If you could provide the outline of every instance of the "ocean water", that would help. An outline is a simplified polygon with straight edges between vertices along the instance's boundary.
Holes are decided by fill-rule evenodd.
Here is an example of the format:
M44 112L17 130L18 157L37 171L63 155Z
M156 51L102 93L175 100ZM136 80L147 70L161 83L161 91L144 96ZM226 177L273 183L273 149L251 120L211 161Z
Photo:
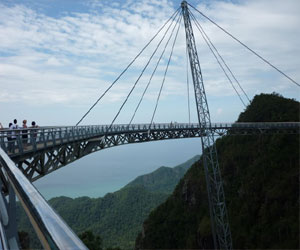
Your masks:
M74 198L83 196L87 196L95 198L101 197L110 192L115 192L140 175L149 173L161 166L166 166L173 167L182 163L188 160L194 156L201 153L201 143L199 138L169 140L143 143L118 146L96 152L80 159L62 168L57 170L38 180L33 183L42 195L47 199L60 196L65 196Z

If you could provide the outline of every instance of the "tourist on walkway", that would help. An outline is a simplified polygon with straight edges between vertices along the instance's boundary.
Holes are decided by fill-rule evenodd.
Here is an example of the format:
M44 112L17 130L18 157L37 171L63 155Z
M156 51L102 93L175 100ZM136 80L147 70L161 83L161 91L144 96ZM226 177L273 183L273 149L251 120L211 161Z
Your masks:
M27 120L23 120L23 124L22 129L23 127L22 134L22 139L24 146L24 148L26 148L28 143L28 135L27 124Z
M39 126L35 124L37 123L34 121L32 121L31 126L32 124L31 128L39 128Z
M32 121L31 125L33 125L29 128L31 128L30 133L31 131L31 139L32 141L30 142L35 143L36 141L38 131L37 133L38 124L37 126L35 122L36 121Z
M12 150L13 148L13 147L12 143L13 144L11 135L12 133L13 132L9 131L7 133L8 149L9 154ZM9 130L12 130L12 125L14 124L10 123L9 124Z
M13 131L19 129L19 127L17 123L17 119L14 119L13 123L10 127L11 131L12 130L11 134L11 138L12 150L14 152L16 144L15 144L17 137L18 132L17 131Z
M17 119L14 119L12 126L12 129L18 129L19 127L17 123Z

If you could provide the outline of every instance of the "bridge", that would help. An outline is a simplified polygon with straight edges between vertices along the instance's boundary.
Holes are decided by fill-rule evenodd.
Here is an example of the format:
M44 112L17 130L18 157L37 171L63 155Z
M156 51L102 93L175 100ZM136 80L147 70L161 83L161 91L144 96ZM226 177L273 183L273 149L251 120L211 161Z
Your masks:
M24 133L22 129L13 131L16 133L16 139L10 142L7 137L10 136L11 130L4 130L0 132L0 143L1 147L22 171L25 176L32 182L76 160L89 154L103 149L120 145L153 141L185 138L202 137L206 135L204 130L200 128L199 124L173 123L161 124L133 124L129 125L123 124L111 126L107 125L89 126L49 127L44 127L36 129L28 129L29 138L23 139ZM217 123L211 124L211 130L214 136L233 135L245 135L268 134L280 133L289 134L298 134L300 127L300 123L294 122L281 122L277 123Z
M50 247L50 243L56 245L61 249L65 249L71 245L84 248L75 235L65 235L65 232L71 232L67 225L65 225L30 183L76 160L89 154L106 148L133 143L140 143L161 140L201 137L206 135L205 130L200 128L198 123L164 123L160 124L123 124L111 126L107 125L85 126L45 127L27 129L26 133L29 138L23 139L24 130L20 129L14 130L17 138L13 141L9 140L12 131L8 129L0 131L0 162L2 167L2 171L6 173L6 178L1 175L2 189L4 194L9 194L11 202L14 198L15 192L35 221L37 233L43 236L42 242L44 246ZM240 135L289 134L300 134L300 122L265 122L263 123L212 123L210 129L215 137ZM1 195L0 204L3 222L2 229L4 233L4 225L9 228L7 235L13 239L16 237L14 231L16 226L14 221L10 225L9 217L14 218L15 214L9 214L9 211L15 211L14 202L6 203L4 197ZM17 247L17 239L10 241L10 246ZM67 245L61 245L62 238L67 239ZM52 243L48 241L50 236L54 238ZM40 219L41 215L48 217ZM7 242L6 244L7 249L9 249ZM15 190L11 187L15 185ZM37 213L38 210L41 214Z
M30 220L41 242L46 249L87 249L84 245L60 217L53 210L34 187L32 182L62 167L87 155L106 148L134 143L140 143L153 141L200 137L208 192L212 232L216 249L232 249L231 234L227 215L224 190L216 152L215 137L226 136L269 134L300 134L300 122L228 123L211 123L209 111L191 21L193 21L213 53L231 84L230 74L237 81L229 68L198 22L188 6L205 16L184 0L181 5L159 31L83 116L75 126L29 128L25 129L4 129L0 131L0 163L1 169L0 178L2 190L0 198L0 249L18 249L19 245L16 224L16 194ZM195 94L198 123L154 123L154 118L175 44L180 24L183 18L186 36L187 58L190 63L191 72ZM140 75L111 123L106 125L79 126L82 121L114 85L135 60L166 25L170 20L171 22L166 32ZM176 28L177 29L171 52L157 99L155 108L150 124L131 124L134 116L146 92L157 67ZM132 118L128 124L115 124L116 120L157 49L171 27L172 22L175 23L170 36L147 85ZM230 34L229 35L295 84L300 85L291 78ZM242 102L246 106L236 88L232 85ZM238 82L237 83L249 101L250 100ZM209 19L226 33L228 32ZM229 70L229 75L224 71ZM225 63L221 66L220 61Z

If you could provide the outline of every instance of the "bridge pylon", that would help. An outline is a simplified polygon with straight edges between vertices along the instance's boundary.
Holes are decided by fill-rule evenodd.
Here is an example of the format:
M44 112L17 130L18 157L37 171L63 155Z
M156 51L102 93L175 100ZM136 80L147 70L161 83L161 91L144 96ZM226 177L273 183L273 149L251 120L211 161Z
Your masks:
M190 65L194 88L198 118L200 128L203 132L203 136L201 136L202 151L208 196L212 231L215 249L232 249L232 241L225 201L225 197L222 179L219 167L217 152L212 129L209 109L204 86L202 74L199 61L192 27L189 13L187 1L182 1L181 6L184 20L187 46Z

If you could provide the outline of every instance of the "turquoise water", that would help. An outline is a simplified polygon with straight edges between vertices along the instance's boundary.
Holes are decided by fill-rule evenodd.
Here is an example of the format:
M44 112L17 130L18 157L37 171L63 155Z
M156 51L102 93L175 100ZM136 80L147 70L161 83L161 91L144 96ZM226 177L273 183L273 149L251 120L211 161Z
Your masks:
M197 154L201 154L200 147L200 139L194 138L192 139L186 139L163 141L127 145L110 148L91 154L68 165L34 182L34 184L43 196L47 199L59 196L66 196L74 198L76 197L87 196L95 198L102 197L107 193L117 191L138 176L151 172L161 166L168 166L172 167L182 163L191 158Z

